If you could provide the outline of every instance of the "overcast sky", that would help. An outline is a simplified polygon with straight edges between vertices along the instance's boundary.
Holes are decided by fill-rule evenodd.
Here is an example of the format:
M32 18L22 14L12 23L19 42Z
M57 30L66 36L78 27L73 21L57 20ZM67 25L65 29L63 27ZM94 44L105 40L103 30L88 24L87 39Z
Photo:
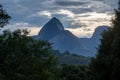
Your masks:
M94 30L97 26L108 25L110 25L110 21L112 16L113 16L114 10L117 6L117 4L118 0L0 0L0 2L3 6L4 8L12 18L10 21L10 23L7 27L11 28L11 26L13 30L17 28L25 28L25 27L30 29L32 35L37 34L41 27L53 17L57 17L63 24L65 28L66 29L70 30L72 33L79 37L90 37Z

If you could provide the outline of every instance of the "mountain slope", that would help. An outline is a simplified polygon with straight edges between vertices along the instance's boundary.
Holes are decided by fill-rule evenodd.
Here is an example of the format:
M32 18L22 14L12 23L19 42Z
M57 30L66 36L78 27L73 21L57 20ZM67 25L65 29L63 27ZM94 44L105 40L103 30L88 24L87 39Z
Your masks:
M101 36L104 31L108 30L108 26L100 26L96 28L91 38L81 38L79 39L81 43L85 43L83 44L87 46L86 47L90 50L95 54L96 54L97 50L98 47L100 43L100 39L103 37Z
M80 54L86 56L90 56L90 52L89 54L90 51L85 47L87 46L83 46L85 45L81 43L77 37L72 34L72 33L67 30L65 30L65 31L58 35L49 41L52 43L53 43L53 48L56 50L60 50L62 52L68 51L72 53Z
M101 33L108 28L105 26L98 27L95 31L92 37L90 38L79 38L74 35L69 31L68 30L64 30L64 28L62 24L58 19L54 17L55 18L53 18L46 24L45 24L36 37L35 35L34 37L35 39L40 40L40 39L50 41L48 42L52 43L53 49L55 50L59 50L61 52L69 51L70 53L77 54L85 56L95 56L96 52L97 52L96 47L96 45L97 47L100 41L99 40L101 37Z
M63 25L61 23L57 18L53 17L48 23L44 25L44 26L40 31L38 34L39 38L45 40L49 40L53 38L55 36L62 32L64 29Z

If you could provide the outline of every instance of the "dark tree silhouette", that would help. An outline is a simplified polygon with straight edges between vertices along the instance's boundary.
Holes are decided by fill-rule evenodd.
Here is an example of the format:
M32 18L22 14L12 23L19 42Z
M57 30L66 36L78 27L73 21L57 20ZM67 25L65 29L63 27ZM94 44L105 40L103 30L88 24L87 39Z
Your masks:
M26 36L26 32L24 31L18 30L14 32L6 31L4 31L3 35L0 35L0 80L56 80L55 72L57 72L56 69L57 62L56 58L52 55L51 51L51 47L49 43L45 41L37 41L33 39L30 37Z
M11 19L11 18L8 14L3 8L1 4L0 5L0 26L1 28L5 26L5 25L9 23L9 21L8 23L9 19Z
M97 54L96 58L93 58L90 65L90 68L93 74L95 80L119 80L120 78L119 79L120 75L120 0L119 1L119 5L118 9L115 10L115 16L113 20L112 21L113 25L112 23L112 28L111 28L103 34L103 38L101 39L101 43L98 50L98 56Z

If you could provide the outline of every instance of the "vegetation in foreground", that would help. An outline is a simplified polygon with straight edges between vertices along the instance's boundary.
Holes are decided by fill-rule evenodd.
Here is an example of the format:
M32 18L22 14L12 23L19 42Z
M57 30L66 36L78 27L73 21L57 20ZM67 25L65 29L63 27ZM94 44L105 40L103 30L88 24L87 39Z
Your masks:
M120 72L120 26L120 3L119 1L119 6L117 10L115 12L115 19L113 19L113 23L112 28L111 28L103 34L103 38L101 39L101 43L99 47L97 56L90 61L92 62L88 65L69 65L65 64L61 66L58 65L57 59L52 53L51 45L47 42L43 41L37 41L28 36L27 35L27 31L25 30L18 30L14 32L10 32L9 30L4 31L2 35L0 35L0 80L119 80ZM0 8L0 27L3 27L7 24L10 17L2 7L1 5Z

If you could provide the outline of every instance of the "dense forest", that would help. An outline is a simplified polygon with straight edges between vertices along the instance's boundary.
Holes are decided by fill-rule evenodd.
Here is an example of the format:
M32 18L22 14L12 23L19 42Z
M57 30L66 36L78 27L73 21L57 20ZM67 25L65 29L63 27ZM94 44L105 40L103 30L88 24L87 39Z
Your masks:
M59 56L63 56L63 55L57 54L57 56L56 57L55 51L52 50L51 44L45 41L42 41L34 40L32 37L28 36L28 31L26 30L17 30L13 32L9 31L11 30L6 30L2 32L4 33L0 35L0 80L119 80L120 72L120 30L120 2L117 4L119 4L118 9L115 10L115 15L113 19L112 20L112 24L110 28L102 34L101 45L100 43L98 50L98 55L97 53L96 57L92 58L89 64L76 65L68 64L61 64L59 61L58 55ZM9 23L9 21L11 18L8 13L4 9L2 5L0 5L0 27L2 28ZM71 56L67 51L64 55L65 56Z

